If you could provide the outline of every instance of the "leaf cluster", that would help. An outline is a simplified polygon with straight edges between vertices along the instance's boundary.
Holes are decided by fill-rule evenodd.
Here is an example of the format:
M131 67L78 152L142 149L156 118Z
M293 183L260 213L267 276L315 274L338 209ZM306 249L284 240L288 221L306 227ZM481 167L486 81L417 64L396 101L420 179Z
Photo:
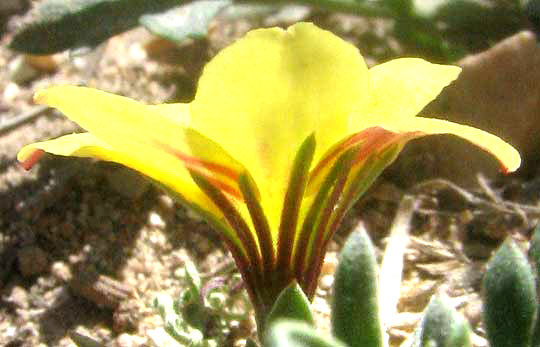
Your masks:
M266 347L345 347L381 347L385 345L378 312L377 265L369 237L363 232L354 232L347 241L340 256L340 261L335 277L332 311L332 337L325 336L317 332L314 328L298 319L299 311L289 314L297 320L274 320L266 337ZM540 345L540 324L538 304L538 295L540 268L540 225L534 232L529 251L530 264L525 255L510 237L505 241L489 261L483 283L483 317L489 345L493 347L531 347ZM451 347L471 347L471 332L468 322L442 296L436 295L431 299L422 319L413 335L411 346L416 347L446 346ZM294 301L289 294L288 302L303 300L300 294ZM302 320L312 320L309 315Z

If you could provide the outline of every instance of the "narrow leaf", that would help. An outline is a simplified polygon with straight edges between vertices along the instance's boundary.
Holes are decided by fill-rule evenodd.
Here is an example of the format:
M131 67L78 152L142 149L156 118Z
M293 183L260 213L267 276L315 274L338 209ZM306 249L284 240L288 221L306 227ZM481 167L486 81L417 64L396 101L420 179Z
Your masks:
M509 237L497 251L490 261L483 281L484 301L484 318L488 339L492 347L527 347L531 341L532 327L535 316L536 306L536 297L532 272L525 257L512 240Z
M540 223L534 230L530 243L528 254L535 266L535 269L537 278L539 278L540 272Z
M143 15L140 19L140 24L154 34L179 43L183 41L187 38L192 38L196 39L205 37L208 32L208 26L215 16L224 8L233 2L230 0L200 0L185 5L174 7L163 12Z
M377 286L377 264L372 243L364 230L353 232L346 242L341 253L338 267L335 275L334 288L334 295L332 303L332 314L331 318L333 335L351 347L360 347L364 346L377 347L382 347L383 343L381 327L379 316Z
M416 340L412 346L425 347L431 346L446 347L471 347L470 332L470 328L468 323L462 316L457 313L453 307L449 305L440 296L434 296L431 300L427 308L424 316L418 328L419 329L415 335Z
M307 324L294 321L283 320L271 326L269 332L266 336L264 346L269 347L346 347L344 344L330 337L323 336Z
M390 326L392 320L397 312L397 306L399 299L404 263L404 256L407 245L409 241L409 231L412 219L417 203L415 198L410 195L405 195L402 199L400 203L393 222L390 231L382 262L379 280L380 290L379 306L381 319L384 327Z
M71 331L69 335L72 341L79 347L101 347L104 345L99 342L85 335L79 333L75 331Z
M73 48L88 46L93 47L113 36L137 26L139 17L144 14L161 12L187 0L76 0L72 1L58 0L46 0L40 4L33 14L31 21L16 34L10 44L10 48L22 52L33 54L50 54Z
M281 319L289 319L301 321L313 326L314 326L314 319L311 311L310 304L308 299L296 281L293 281L290 285L285 288L279 295L270 312L267 318L266 326L270 326L277 321Z

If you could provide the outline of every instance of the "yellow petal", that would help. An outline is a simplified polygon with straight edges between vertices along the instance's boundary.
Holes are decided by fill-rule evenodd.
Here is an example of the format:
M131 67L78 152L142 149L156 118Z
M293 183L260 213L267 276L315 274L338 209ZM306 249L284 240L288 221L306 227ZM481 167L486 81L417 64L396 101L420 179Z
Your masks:
M190 114L189 109L190 105L182 103L175 103L173 104L165 104L153 105L147 106L156 111L161 116L169 119L178 124L182 126L189 126L190 122Z
M504 172L511 172L516 170L520 166L521 160L519 153L509 144L497 136L473 127L459 124L444 120L430 118L414 117L415 118L396 120L379 124L379 126L390 131L400 133L407 137L406 141L413 137L418 137L435 134L452 134L465 139L476 145L495 156L500 162Z
M317 146L315 157L321 156L323 150L347 134L350 112L360 109L367 100L367 68L357 49L331 33L318 28L309 23L299 23L285 31L278 28L255 30L221 52L206 66L200 81L195 99L191 105L191 123L193 127L222 145L224 149L246 166L261 190L263 208L269 215L272 230L276 232L291 164L300 145L315 130Z
M149 106L124 97L89 88L70 86L60 86L41 91L35 96L36 101L57 108L115 151L130 158L130 166L175 189L182 195L186 194L182 189L182 185L192 181L185 168L187 166L200 172L225 191L239 197L240 193L235 182L237 175L244 170L242 166L223 150L219 145L185 125L189 123L189 106L180 104Z
M351 118L351 128L356 132L365 127L367 122L383 121L389 118L406 118L415 116L430 102L439 94L444 87L457 78L461 70L459 67L454 66L433 64L419 58L400 58L375 66L369 70L369 83L370 107Z
M66 135L53 140L34 143L26 146L21 149L18 154L18 159L26 168L33 163L33 158L42 151L56 155L65 156L87 157L116 162L132 168L141 172L165 185L168 188L179 194L181 198L190 203L195 204L216 215L220 216L221 214L211 201L203 194L195 184L185 169L173 173L164 166L156 165L142 157L138 156L133 156L133 151L125 152L117 151L100 139L90 133L76 134Z

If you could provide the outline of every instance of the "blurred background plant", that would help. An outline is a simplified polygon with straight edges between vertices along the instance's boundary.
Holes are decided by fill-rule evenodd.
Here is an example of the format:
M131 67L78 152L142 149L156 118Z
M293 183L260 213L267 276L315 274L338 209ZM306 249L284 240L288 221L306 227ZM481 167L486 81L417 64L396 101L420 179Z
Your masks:
M331 319L332 323L332 336L326 336L317 332L313 327L306 323L311 320L310 315L292 314L296 319L280 320L274 322L266 338L266 347L344 347L377 347L388 346L380 319L379 308L377 266L376 258L369 236L362 230L352 233L346 242L341 253L334 284ZM489 347L527 347L538 346L540 333L538 300L540 259L540 225L535 230L528 253L532 267L518 245L510 237L503 243L488 262L487 271L483 280L483 316ZM411 338L403 345L417 347L445 346L450 347L471 347L471 329L467 320L455 310L444 294L438 294L433 296L424 312L423 317ZM381 272L380 278L390 275Z
M80 0L74 1L46 0L39 5L10 43L11 49L32 54L50 54L69 49L84 47L93 47L113 36L139 25L143 26L153 33L176 43L181 43L188 38L201 39L207 35L209 26L215 16L266 16L271 15L298 17L306 16L308 12L289 5L296 4L307 5L313 8L344 12L363 16L390 19L393 35L411 54L422 56L436 62L451 62L463 57L467 53L480 51L523 28L536 24L539 16L536 1L504 0L330 0L266 1L200 0L196 1L174 0Z

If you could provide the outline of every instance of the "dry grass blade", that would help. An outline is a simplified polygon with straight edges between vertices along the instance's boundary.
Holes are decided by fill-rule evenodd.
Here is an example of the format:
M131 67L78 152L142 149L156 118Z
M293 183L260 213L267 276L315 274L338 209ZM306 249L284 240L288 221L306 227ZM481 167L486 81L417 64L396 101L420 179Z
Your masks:
M397 310L397 304L399 300L405 249L408 243L410 226L410 222L418 203L414 197L406 194L401 201L391 228L381 267L379 282L379 305L382 325L384 332L391 325L391 321L395 317ZM385 345L388 346L388 337L385 333Z

